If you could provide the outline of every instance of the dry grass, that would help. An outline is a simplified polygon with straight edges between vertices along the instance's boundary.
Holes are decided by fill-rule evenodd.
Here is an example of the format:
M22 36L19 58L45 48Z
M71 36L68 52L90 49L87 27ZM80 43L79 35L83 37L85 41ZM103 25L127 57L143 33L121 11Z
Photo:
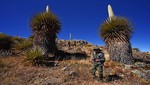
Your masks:
M89 71L91 67L91 63L87 60L69 60L59 61L55 61L53 62L58 63L58 65L54 67L41 67L33 66L30 62L26 61L25 60L25 56L19 56L15 57L5 58L0 58L0 59L5 65L6 66L2 67L6 69L0 70L0 85L6 85L10 84L21 85L47 85L48 83L54 85L146 85L146 84L150 83L134 76L130 71L123 68L123 65L121 65L115 62L109 61L105 62L104 71L104 76L106 77L110 75L110 74L113 75L113 71L115 71L114 74L115 74L122 77L124 79L118 80L113 80L109 82L105 82L103 83L96 80L92 78L92 76Z
M3 61L1 59L0 62L0 68L6 67L5 66L5 65Z
M32 43L33 42L29 41L25 40L27 41L22 41L15 44L14 44L12 48L16 50L23 50L31 48L32 44Z

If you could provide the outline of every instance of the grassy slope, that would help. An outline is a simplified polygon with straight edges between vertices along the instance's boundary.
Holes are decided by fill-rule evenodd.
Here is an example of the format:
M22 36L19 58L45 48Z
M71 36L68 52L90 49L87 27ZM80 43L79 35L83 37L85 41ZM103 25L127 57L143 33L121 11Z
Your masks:
M6 85L10 84L19 85L41 85L50 83L53 85L76 85L145 85L149 83L149 82L146 81L133 75L131 71L126 69L124 69L124 66L114 62L110 61L109 61L105 63L104 74L106 82L102 83L97 81L98 80L94 80L89 72L91 65L88 60L70 60L58 61L54 61L55 64L56 62L55 66L51 67L47 67L31 66L33 65L29 62L24 60L25 57L23 56L15 56L17 57L1 58L0 59L2 63L0 65L0 85Z
M150 82L146 81L143 79L138 77L130 71L132 70L130 69L125 69L125 66L114 62L110 61L105 62L104 71L105 82L103 83L99 82L95 79L93 79L91 74L90 73L91 63L89 62L89 58L88 58L85 60L70 60L58 61L54 61L50 62L55 66L47 67L33 66L29 61L25 61L25 56L16 56L12 57L8 57L4 58L0 57L0 85L45 85L49 83L49 84L56 85L99 85L144 85L149 84ZM60 46L61 48L61 50L63 50L69 53L74 52L78 52L78 51L82 52L82 51L86 53L89 56L91 56L92 48L93 50L93 46L94 45L88 44L82 47L80 45L75 47L73 46L72 46L69 48L64 46ZM139 57L141 56L145 56L145 55L145 54L138 53L135 55L140 55L138 58L138 59L142 59L149 60L149 55L146 55L147 56L148 57ZM109 60L109 56L105 49L104 51L106 59ZM149 66L146 68L149 73L150 67L150 66ZM141 68L139 67L134 67L134 69L138 69L141 70ZM62 43L59 44L62 45ZM147 75L149 75L148 72Z

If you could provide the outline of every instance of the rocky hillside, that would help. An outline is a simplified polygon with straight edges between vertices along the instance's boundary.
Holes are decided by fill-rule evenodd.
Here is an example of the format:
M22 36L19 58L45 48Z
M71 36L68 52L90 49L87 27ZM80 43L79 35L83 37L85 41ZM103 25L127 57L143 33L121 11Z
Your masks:
M96 46L86 41L82 40L57 40L57 46L59 50L62 50L69 53L84 53L88 55L89 56L91 56L92 51L93 47L94 47Z
M107 60L104 65L104 82L98 82L97 79L93 79L91 74L90 73L90 69L92 65L90 61L90 60L92 53L92 49L96 46L92 44L85 41L79 40L71 40L73 41L65 40L57 40L57 45L59 49L63 52L65 56L70 57L69 59L57 60L59 59L48 60L47 63L43 63L46 65L34 65L29 61L26 60L26 55L25 57L24 53L26 50L18 52L18 54L13 56L9 55L4 57L2 55L0 58L0 85L149 85L150 83L150 65L149 61L150 57L150 54L146 53L138 52L133 52L134 57L136 62L134 65L125 65L115 62L111 61L108 54L104 46L99 46L103 51L105 53L105 57Z

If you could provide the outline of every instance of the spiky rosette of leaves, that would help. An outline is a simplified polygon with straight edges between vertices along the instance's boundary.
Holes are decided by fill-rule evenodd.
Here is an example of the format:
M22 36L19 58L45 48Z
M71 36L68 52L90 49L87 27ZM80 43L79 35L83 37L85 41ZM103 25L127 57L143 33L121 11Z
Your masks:
M59 21L58 19L53 13L49 12L43 12L41 13L40 13L36 15L31 19L31 23L30 24L32 29L33 37L34 37L33 42L34 47L37 48L41 49L41 50L43 54L48 53L54 53L57 49L56 45L55 40L57 37L57 33L59 33L60 29L61 31L60 26L61 26Z
M39 30L44 31L50 33L59 33L60 29L61 31L60 26L61 26L59 20L58 19L53 13L49 12L42 12L42 13L35 15L32 19L30 24L32 29L32 31L37 30L41 31Z
M110 40L108 39L116 39L120 41L128 41L131 37L132 32L132 28L131 24L126 18L120 17L115 17L111 19L108 19L105 21L104 22L101 26L100 29L100 36L104 39L106 43Z
M132 50L130 42L130 40L132 32L132 27L130 23L126 18L120 17L112 17L114 18L109 18L101 25L100 29L99 33L100 31L100 36L102 37L106 44L106 47L111 59L118 62L126 64L133 64Z

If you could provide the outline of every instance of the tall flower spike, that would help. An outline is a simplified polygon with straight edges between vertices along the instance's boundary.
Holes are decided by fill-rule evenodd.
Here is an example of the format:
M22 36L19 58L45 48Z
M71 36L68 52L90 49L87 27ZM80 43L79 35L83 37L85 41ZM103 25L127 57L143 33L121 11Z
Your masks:
M114 18L114 13L112 8L111 5L108 5L108 12L109 18L110 20L113 16Z
M46 11L47 13L50 12L48 4L46 7Z

